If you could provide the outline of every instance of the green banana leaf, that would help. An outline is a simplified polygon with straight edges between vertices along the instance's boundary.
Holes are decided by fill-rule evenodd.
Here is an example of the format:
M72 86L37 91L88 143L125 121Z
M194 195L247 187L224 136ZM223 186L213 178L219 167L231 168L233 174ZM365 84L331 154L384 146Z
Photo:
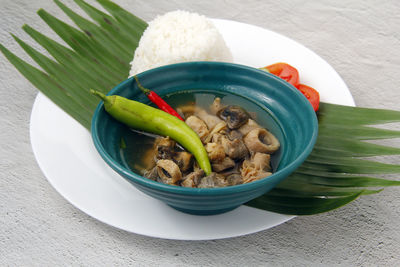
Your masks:
M83 18L59 1L54 2L67 14L80 30L67 24L41 9L37 13L70 47L59 44L26 24L21 28L46 50L53 57L50 58L40 53L16 36L12 36L24 50L42 69L39 69L25 62L0 44L1 51L12 64L21 72L23 76L61 108L90 131L90 122L98 100L89 94L88 87L106 93L106 88L112 88L127 77L130 68L129 64L147 23L108 0L97 0L109 14L104 13L82 0L74 1L93 21ZM270 192L245 204L260 209L286 214L308 215L326 212L347 204L360 196L378 193L386 186L399 186L400 182L376 177L382 174L400 174L400 165L386 164L369 159L367 157L400 154L400 149L371 143L364 140L384 139L400 137L400 131L388 130L372 127L371 125L393 122L400 122L400 112L395 111L360 108L321 103L318 114L319 124L319 137L312 153L300 168L287 179Z

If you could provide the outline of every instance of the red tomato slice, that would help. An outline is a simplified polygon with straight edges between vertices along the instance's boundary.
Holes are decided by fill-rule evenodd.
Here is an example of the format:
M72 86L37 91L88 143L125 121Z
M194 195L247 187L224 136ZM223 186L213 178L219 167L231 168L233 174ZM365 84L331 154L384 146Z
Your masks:
M264 69L266 69L271 73L281 78L296 87L299 85L299 74L297 70L297 69L286 63L276 63L271 65L270 65L263 68Z
M316 111L317 111L319 107L320 99L318 91L317 91L313 88L303 84L299 84L297 88L308 100L311 104L315 112Z

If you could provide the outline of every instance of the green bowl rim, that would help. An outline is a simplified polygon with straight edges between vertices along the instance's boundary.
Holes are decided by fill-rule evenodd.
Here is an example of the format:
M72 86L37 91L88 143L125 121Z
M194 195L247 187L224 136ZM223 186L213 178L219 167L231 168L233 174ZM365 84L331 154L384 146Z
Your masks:
M97 107L92 118L91 129L91 133L94 144L98 152L106 163L119 174L123 173L125 178L128 177L132 181L157 190L169 191L170 193L202 195L217 195L237 193L245 191L250 191L260 187L265 183L269 183L273 180L280 179L282 175L288 175L300 166L312 151L318 136L318 121L315 112L304 96L295 87L278 77L265 71L261 70L241 64L223 62L195 61L193 62L188 62L172 64L159 67L148 70L137 75L138 79L143 75L149 75L152 73L178 67L183 65L202 64L241 68L249 71L262 73L279 82L292 91L295 95L299 96L299 100L305 104L307 110L304 112L308 112L312 115L311 123L313 128L313 133L309 142L304 150L297 158L282 169L275 172L266 179L261 179L250 183L225 187L215 188L191 188L164 184L148 179L133 172L121 165L115 162L111 156L105 151L101 143L97 134L97 118L104 105L102 100ZM130 77L113 88L107 95L111 95L121 87L135 78Z

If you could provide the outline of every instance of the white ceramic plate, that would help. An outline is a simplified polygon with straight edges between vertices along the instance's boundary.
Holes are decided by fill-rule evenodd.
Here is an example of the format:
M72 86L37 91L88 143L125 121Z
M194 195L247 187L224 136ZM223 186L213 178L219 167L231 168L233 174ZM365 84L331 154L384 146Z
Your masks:
M161 238L187 240L202 240L226 238L249 234L270 228L287 221L295 217L278 214L244 206L224 214L212 216L198 216L181 213L160 202L145 195L136 189L105 164L94 148L89 132L39 92L34 104L31 116L30 134L33 150L40 167L50 183L61 195L76 207L91 216L105 223L127 231L143 235ZM235 62L256 67L260 67L277 62L287 62L299 69L301 76L301 82L316 88L320 91L322 101L341 104L354 105L352 97L346 85L330 65L314 53L296 42L274 32L251 25L231 21L214 19L215 24L220 30L233 54Z

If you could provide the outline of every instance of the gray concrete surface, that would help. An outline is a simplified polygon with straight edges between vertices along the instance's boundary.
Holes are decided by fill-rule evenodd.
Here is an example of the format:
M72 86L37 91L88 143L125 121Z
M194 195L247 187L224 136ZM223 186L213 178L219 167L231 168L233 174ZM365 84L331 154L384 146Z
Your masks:
M0 54L0 128L0 266L236 266L400 266L400 188L389 188L377 195L364 197L340 209L322 215L299 217L277 227L251 235L223 240L198 242L173 241L150 238L121 231L101 223L76 209L53 189L39 169L31 150L29 138L29 116L37 91ZM394 109L399 110L400 86L400 2L396 0L376 1L316 1L285 0L279 1L218 1L177 0L169 1L117 1L117 3L148 21L158 14L177 9L193 11L212 17L229 19L257 25L283 34L303 44L320 55L336 69L348 85L358 106ZM43 8L60 17L66 19L64 15L52 1L0 0L0 43L28 59L8 33L12 32L24 39L29 40L20 28L25 23L42 30L46 34L56 37L35 13L39 8ZM62 1L77 10L77 6L71 1ZM387 162L399 162L398 158L386 158ZM389 144L399 144L398 140L391 140Z

